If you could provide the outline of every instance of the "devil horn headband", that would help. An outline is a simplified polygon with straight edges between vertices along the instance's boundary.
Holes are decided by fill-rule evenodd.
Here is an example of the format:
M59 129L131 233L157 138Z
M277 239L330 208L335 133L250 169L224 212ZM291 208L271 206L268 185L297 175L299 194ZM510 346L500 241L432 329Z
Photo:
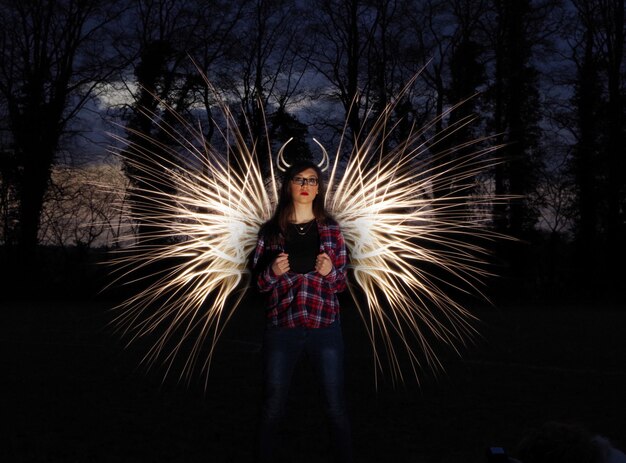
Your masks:
M279 150L277 155L276 162L277 167L281 172L285 172L292 165L285 161L283 154L285 147L293 140L293 136L285 142ZM328 168L330 163L328 154L326 150L322 144L315 138L312 140L321 148L323 155L322 160L316 165L324 173Z

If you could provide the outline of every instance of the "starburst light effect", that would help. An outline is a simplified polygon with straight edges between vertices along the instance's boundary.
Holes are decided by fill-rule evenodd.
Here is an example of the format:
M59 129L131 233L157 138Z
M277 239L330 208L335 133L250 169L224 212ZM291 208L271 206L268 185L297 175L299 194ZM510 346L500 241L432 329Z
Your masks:
M387 107L346 158L343 154L344 137L335 152L329 175L326 207L340 225L350 253L349 287L367 331L375 355L376 371L388 368L394 378L404 379L400 350L407 355L413 374L418 377L423 362L436 369L441 367L433 343L444 343L456 348L472 336L474 316L449 294L450 290L480 294L480 283L488 273L484 267L486 250L476 242L501 238L478 219L480 210L493 205L494 195L477 193L467 186L493 166L492 147L481 148L483 140L476 140L430 155L446 137L429 138L430 126L413 131L399 143L392 143L394 102ZM258 162L257 147L248 145L225 103L220 106L227 128L221 133L225 148L223 153L206 142L201 126L193 127L168 108L177 123L167 124L155 114L147 114L167 137L167 142L136 131L133 144L118 136L125 147L119 151L128 171L134 172L132 219L145 228L136 243L123 249L116 261L119 282L148 280L144 287L120 305L116 323L132 341L156 335L158 340L149 348L143 361L151 364L159 360L167 364L167 375L178 358L183 358L182 376L189 378L200 364L207 375L218 338L249 286L249 258L254 249L261 225L270 218L277 200L277 185L272 165L267 179ZM448 126L447 137L472 122L467 118Z
M125 147L115 153L122 158L127 170L133 170L136 184L132 191L132 207L126 211L134 222L145 225L140 239L128 246L123 243L113 263L118 282L127 284L149 279L149 284L115 308L119 313L114 322L132 342L143 337L158 336L158 341L151 346L143 360L150 365L160 359L167 365L166 377L178 357L185 358L181 374L189 379L199 362L207 373L216 343L223 328L242 298L249 281L248 258L254 249L261 225L270 218L278 189L272 174L270 181L265 181L254 151L249 149L239 131L227 129L222 135L228 146L227 153L220 153L207 143L201 128L191 126L170 108L165 108L176 118L176 126L159 121L156 114L147 114L167 136L167 144L142 133L132 132L140 142L129 144L126 139L115 136ZM236 127L233 116L225 105L221 108L229 127Z
M453 297L450 293L475 294L484 298L480 288L489 273L486 264L487 249L478 244L508 238L490 230L487 217L480 218L479 210L490 210L495 202L504 200L491 194L477 194L471 186L474 181L500 161L490 155L497 147L478 148L484 140L477 139L431 154L445 139L472 122L471 116L449 125L444 136L436 140L427 136L430 126L414 130L399 144L391 148L385 144L395 127L388 127L394 107L392 103L381 115L358 147L353 149L341 175L337 161L331 174L327 207L340 224L350 252L352 279L350 289L368 333L379 372L388 367L393 379L404 380L403 368L398 349L407 354L410 368L417 379L424 361L435 370L443 367L438 358L434 343L443 343L455 349L475 335L475 316Z

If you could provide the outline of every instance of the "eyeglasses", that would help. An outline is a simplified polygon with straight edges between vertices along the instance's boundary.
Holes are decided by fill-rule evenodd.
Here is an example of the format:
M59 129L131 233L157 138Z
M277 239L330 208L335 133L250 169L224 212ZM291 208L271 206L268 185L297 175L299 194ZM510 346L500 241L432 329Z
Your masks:
M318 184L318 178L314 177L306 178L298 176L291 178L291 182L295 184L300 184L298 185L303 186L306 184L312 186L317 186Z

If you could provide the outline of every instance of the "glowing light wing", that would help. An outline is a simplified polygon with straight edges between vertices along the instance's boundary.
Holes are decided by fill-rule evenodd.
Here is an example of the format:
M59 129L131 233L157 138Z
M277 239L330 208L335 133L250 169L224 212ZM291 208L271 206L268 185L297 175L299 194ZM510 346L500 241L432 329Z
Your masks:
M394 378L403 378L399 349L407 354L416 379L423 359L433 368L441 366L432 343L444 343L456 348L473 334L473 315L449 293L453 291L480 292L479 286L486 274L481 256L486 252L475 240L500 238L480 221L480 208L491 208L494 196L471 193L466 184L497 162L487 153L496 148L468 149L482 140L475 140L433 156L429 154L438 142L427 139L428 127L413 131L406 140L394 146L390 143L392 104L383 113L343 164L339 145L329 180L326 206L340 224L350 252L352 282L349 286L371 340L378 368L383 369L385 355ZM226 148L223 155L207 144L200 128L194 129L178 116L176 128L161 121L159 127L170 143L161 142L137 131L133 136L148 143L132 143L120 152L128 169L133 170L138 181L133 193L134 218L145 226L141 241L121 250L116 262L121 281L148 279L149 283L119 306L116 322L133 341L149 335L158 337L144 358L148 365L164 357L168 374L177 357L184 360L181 376L190 377L199 361L208 374L211 357L221 331L242 298L249 281L248 258L253 251L260 226L270 218L278 196L273 169L267 180L259 165L254 146L249 148L227 107L220 108L229 128L222 135ZM448 135L470 122L463 119L448 129ZM152 187L164 182L165 188Z
M349 287L369 335L378 369L383 370L388 365L394 380L403 378L403 366L399 354L400 349L405 353L416 378L424 360L433 370L442 367L433 344L445 343L455 349L473 336L475 316L454 299L453 292L480 293L480 283L488 273L484 264L485 249L476 243L481 239L503 238L488 229L484 220L480 220L480 209L491 206L494 201L494 195L470 193L466 183L492 167L496 161L486 154L496 148L470 148L482 140L475 140L431 156L435 143L426 137L427 127L414 132L399 145L389 148L389 135L396 128L389 123L393 107L392 103L381 116L359 146L352 150L345 166L340 168L341 155L338 149L330 179L326 205L340 225L350 252L352 283ZM471 121L467 118L448 128L448 136Z
M146 228L140 240L128 246L122 246L114 263L119 281L126 284L148 279L142 288L115 309L120 313L114 322L132 342L146 336L159 339L149 349L143 360L150 366L159 358L168 365L166 376L177 358L183 358L182 374L189 380L199 361L207 374L216 342L224 326L241 300L249 280L248 260L255 247L260 227L272 214L276 196L276 186L273 173L268 182L260 169L254 149L249 149L237 128L221 134L228 151L223 155L206 143L201 128L194 128L177 116L178 129L162 121L157 123L161 131L167 134L167 143L161 143L146 134L134 133L141 142L128 145L118 153L138 180L133 192L132 218ZM237 127L225 105L222 110L230 127ZM143 186L156 184L173 187L158 188ZM148 114L154 121L158 121L156 115ZM123 143L128 143L124 138L116 137ZM211 347L206 353L206 340Z

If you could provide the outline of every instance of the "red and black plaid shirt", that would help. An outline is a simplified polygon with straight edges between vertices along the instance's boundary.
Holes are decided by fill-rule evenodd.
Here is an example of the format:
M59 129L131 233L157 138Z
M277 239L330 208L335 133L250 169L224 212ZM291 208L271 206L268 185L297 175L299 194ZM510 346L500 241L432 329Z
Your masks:
M258 273L257 284L260 291L268 294L266 313L269 325L286 328L302 327L313 328L327 327L336 320L339 310L339 304L336 293L343 291L346 287L347 253L343 236L338 225L332 221L328 221L324 224L318 223L320 247L319 252L328 254L334 266L329 274L324 276L315 271L301 274L290 271L277 277L271 269L271 264L276 256L284 250L284 240L282 236L276 244L268 243L261 232L253 259L253 266Z

